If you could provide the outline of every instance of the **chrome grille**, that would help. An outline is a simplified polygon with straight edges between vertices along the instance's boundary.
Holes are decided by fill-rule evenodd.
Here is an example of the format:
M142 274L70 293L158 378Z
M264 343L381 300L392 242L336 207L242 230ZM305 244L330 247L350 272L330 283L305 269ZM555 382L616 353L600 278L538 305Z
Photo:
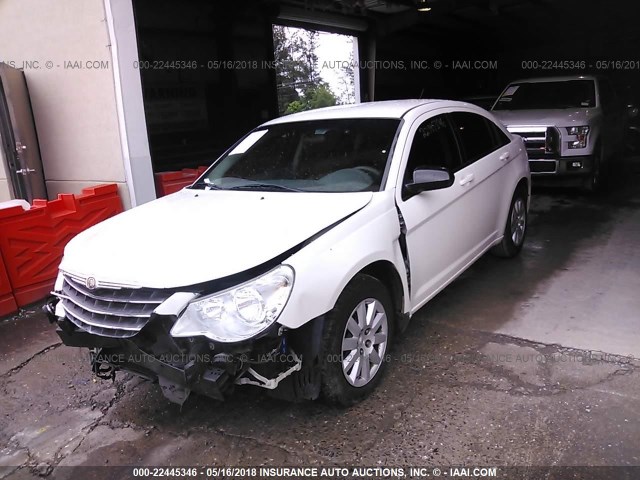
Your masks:
M63 275L62 291L54 292L61 300L67 318L78 327L90 333L103 336L119 338L126 338L134 336L147 324L152 312L172 294L166 291L140 288L131 288L119 287L90 289L71 276Z
M542 153L545 151L546 139L546 132L523 132L519 134L523 137L526 148L528 152L533 154L538 153Z
M513 134L520 135L523 139L527 153L529 158L545 158L557 154L559 145L559 136L555 127L511 127L507 129Z

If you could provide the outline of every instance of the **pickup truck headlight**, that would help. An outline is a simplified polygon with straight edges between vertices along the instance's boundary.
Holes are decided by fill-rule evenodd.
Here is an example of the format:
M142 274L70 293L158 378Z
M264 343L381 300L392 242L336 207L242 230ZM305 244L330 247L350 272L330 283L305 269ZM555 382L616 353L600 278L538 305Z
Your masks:
M210 339L222 342L235 342L251 338L266 329L278 319L290 295L294 279L294 271L290 266L282 265L263 275L236 287L201 298L191 302L169 332L175 337L205 336Z
M577 139L569 141L568 146L569 149L577 149L586 148L587 144L587 139L590 128L589 126L576 126L574 127L567 127L567 131L569 135L577 137L575 138Z

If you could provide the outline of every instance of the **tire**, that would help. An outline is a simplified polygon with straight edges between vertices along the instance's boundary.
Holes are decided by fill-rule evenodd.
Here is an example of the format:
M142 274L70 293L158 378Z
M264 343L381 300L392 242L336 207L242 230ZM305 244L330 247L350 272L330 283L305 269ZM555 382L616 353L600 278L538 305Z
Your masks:
M603 160L603 151L601 146L597 146L595 150L597 152L594 156L593 163L593 172L586 178L584 185L584 190L589 193L595 194L603 190L604 181Z
M526 236L528 223L527 200L527 194L525 188L518 188L514 194L511 203L501 243L495 246L491 251L495 256L506 258L511 258L516 256L521 250Z
M322 340L322 351L320 364L322 380L322 396L330 403L346 406L353 405L367 396L376 388L386 368L386 355L392 340L394 331L393 304L388 291L380 281L368 275L358 274L344 289L335 306L326 316Z
M640 151L640 129L635 126L631 126L626 129L625 144L623 152L626 155L637 155Z

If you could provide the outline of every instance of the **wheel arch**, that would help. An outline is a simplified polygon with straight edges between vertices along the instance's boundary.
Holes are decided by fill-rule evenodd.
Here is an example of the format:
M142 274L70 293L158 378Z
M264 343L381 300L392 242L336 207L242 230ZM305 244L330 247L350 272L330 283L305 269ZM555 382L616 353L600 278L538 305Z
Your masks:
M385 260L378 260L366 266L356 273L352 278L360 274L368 275L377 279L387 288L393 302L395 326L401 331L405 329L408 322L408 317L403 312L404 308L405 294L403 284L399 273L392 262Z
M317 367L321 364L322 348L321 343L327 324L327 312L298 327L291 330L288 334L290 344L299 355L304 359L302 370L284 381L285 387L279 387L278 391L271 393L278 398L284 398L292 400L308 399L313 400L319 397L321 388L321 376ZM403 314L405 293L401 277L393 263L388 260L376 260L357 270L345 284L342 291L359 275L366 275L379 281L388 291L392 301L395 314L392 319L397 332L401 332L406 326L409 316Z
M509 205L510 207L511 202L516 195L516 194L521 193L525 195L526 199L527 214L529 209L531 200L531 183L529 178L523 177L518 181L515 187L509 201ZM504 217L503 225L507 220L509 212L509 207L507 208Z
M517 184L514 190L512 197L518 192L522 191L526 194L528 203L530 196L530 183L528 179L526 178L521 178Z

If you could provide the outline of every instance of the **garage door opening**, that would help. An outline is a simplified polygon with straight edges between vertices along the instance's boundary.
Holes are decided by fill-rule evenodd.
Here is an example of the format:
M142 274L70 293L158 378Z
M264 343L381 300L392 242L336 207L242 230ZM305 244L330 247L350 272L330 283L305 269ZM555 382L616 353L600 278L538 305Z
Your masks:
M263 10L238 4L224 4L202 0L183 2L176 0L157 0L153 2L133 0L139 61L134 65L140 72L146 120L153 171L157 173L208 166L245 133L267 120L277 116L274 74L268 64L272 59L272 20L266 18Z
M353 36L273 24L274 62L276 77L279 116L329 106L360 103L358 60L358 45L357 38Z

